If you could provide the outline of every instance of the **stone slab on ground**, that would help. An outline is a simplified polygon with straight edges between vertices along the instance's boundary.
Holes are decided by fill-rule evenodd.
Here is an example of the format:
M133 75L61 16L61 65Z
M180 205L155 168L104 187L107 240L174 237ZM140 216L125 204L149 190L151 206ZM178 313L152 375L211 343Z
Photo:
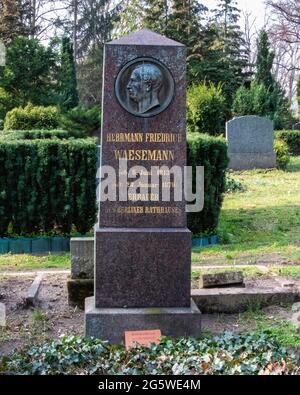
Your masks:
M85 336L89 337L93 336L104 340L108 340L112 343L120 343L124 341L124 331L151 330L160 329L163 336L171 336L176 338L184 336L190 336L198 338L201 332L201 314L195 303L191 299L191 306L187 308L130 308L126 309L122 308L95 308L95 299L92 297L86 299L85 306Z
M41 273L39 274L38 274L32 283L28 291L25 299L26 301L26 305L29 306L34 306L37 302L38 295L41 284L43 278L43 274Z
M202 313L237 313L245 311L252 306L257 306L261 307L284 304L292 303L300 301L300 291L294 288L283 288L235 288L193 289L192 292L192 298Z
M268 283L268 287L256 286L249 288L234 288L196 289L192 289L192 296L194 301L202 312L215 313L239 313L245 311L250 305L259 304L264 307L265 306L279 305L286 303L292 303L300 299L300 291L295 285L292 289L273 286ZM69 296L75 291L75 298L70 301L70 305L77 306L82 309L86 298L93 295L94 285L93 280L83 280L75 281L68 279L68 285L71 289ZM300 310L300 303L296 303L292 306L299 306ZM76 294L79 287L80 293ZM211 294L211 298L207 297ZM206 303L207 298L209 302Z
M217 288L220 286L233 286L231 285L240 286L244 286L244 279L243 272L239 271L235 272L228 272L218 273L204 274L199 277L199 288Z

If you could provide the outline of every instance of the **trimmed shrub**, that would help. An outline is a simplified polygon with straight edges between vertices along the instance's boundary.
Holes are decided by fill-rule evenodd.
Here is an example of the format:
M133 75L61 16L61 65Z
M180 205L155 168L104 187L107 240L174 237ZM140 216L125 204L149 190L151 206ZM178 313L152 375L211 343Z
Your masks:
M58 108L54 106L45 107L41 106L33 106L32 104L28 104L27 106L23 108L21 107L15 108L7 113L5 118L4 127L5 130L26 130L41 129L45 129L49 130L58 128L60 120L60 114Z
M280 169L285 170L290 160L289 148L288 147L287 143L283 140L279 139L275 139L274 144L274 151L275 149L277 167Z
M204 84L194 85L190 87L187 93L187 116L188 130L192 132L206 133L210 135L218 135L224 132L225 128L225 100L222 93L222 89L220 85L216 87L212 84Z
M300 155L300 130L283 130L281 131L276 131L275 133L275 137L286 142L288 146L289 150L289 152L293 155Z
M10 131L5 131L3 135L3 138L8 139L24 140L47 139L56 139L54 138L63 139L78 138L85 137L83 132L80 137L78 132L74 132L62 130L26 130L16 131L8 130Z
M8 235L8 228L15 235L29 235L38 233L57 234L69 234L73 227L82 234L86 233L94 225L96 216L96 181L97 147L94 139L52 140L10 140L0 139L0 236Z
M13 107L23 106L30 102L36 105L53 105L57 103L58 84L57 83L57 74L60 67L57 52L57 48L54 41L47 45L43 44L36 38L28 38L26 32L23 37L15 30L13 40L7 45L6 52L5 66L0 68L0 84L6 91L11 93L19 103ZM10 22L10 30L18 29L15 23ZM1 17L3 14L3 8L1 8ZM10 18L15 18L11 14ZM0 2L2 7L3 1ZM10 0L10 4L14 3Z
M100 130L101 124L101 113L100 106L95 106L90 108L83 106L79 106L70 110L62 116L61 121L61 127L66 130L71 131L77 131L83 133L87 135L92 135L96 131Z
M195 133L188 133L187 137L188 147L187 155L188 159L188 165L193 166L204 166L204 207L201 212L188 214L188 228L195 234L203 234L214 233L217 227L225 188L226 171L228 163L227 146L226 140L218 136L218 138L203 134Z

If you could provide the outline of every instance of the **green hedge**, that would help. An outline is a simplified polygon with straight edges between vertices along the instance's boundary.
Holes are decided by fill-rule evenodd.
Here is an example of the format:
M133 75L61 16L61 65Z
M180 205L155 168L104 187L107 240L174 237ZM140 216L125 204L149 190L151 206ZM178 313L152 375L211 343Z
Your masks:
M204 208L200 213L188 213L188 228L195 234L214 233L217 227L225 188L225 176L228 163L227 146L226 140L218 136L218 138L203 134L195 133L188 133L187 137L188 145L188 165L193 166L204 166Z
M96 177L97 149L94 139L54 140L10 140L0 139L0 236L4 236L10 233L18 235L42 233L69 234L72 228L83 234L87 232L94 225L96 216Z
M8 234L25 235L40 233L69 234L73 227L79 232L83 234L90 230L96 220L96 181L97 147L94 139L73 139L69 140L55 139L23 140L1 138L0 143L0 237ZM188 164L193 166L202 165L205 169L205 191L204 208L200 213L188 213L188 226L194 234L214 233L218 223L225 185L225 174L228 162L226 140L194 132L188 134Z
M79 138L85 137L85 132L71 131L61 130L11 130L3 132L2 137L6 139L28 140L43 139L52 139L56 138L60 139Z
M45 107L41 106L33 106L32 104L28 104L27 106L23 108L21 107L15 108L7 113L5 118L4 125L4 130L26 130L41 129L45 129L49 130L58 128L60 123L60 118L61 116L58 108L54 106Z
M281 131L276 131L275 133L275 137L286 142L289 148L290 153L293 155L300 155L300 131L298 130L283 130Z

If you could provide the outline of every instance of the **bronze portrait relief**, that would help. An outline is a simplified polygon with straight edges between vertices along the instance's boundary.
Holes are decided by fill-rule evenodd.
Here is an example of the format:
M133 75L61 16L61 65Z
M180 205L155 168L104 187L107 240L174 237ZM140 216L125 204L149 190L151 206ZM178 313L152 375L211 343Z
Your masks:
M167 108L171 102L174 95L174 80L169 70L161 63L151 58L137 58L124 66L119 73L116 80L115 89L116 96L121 106L126 110L133 115L143 117L150 117L159 114Z

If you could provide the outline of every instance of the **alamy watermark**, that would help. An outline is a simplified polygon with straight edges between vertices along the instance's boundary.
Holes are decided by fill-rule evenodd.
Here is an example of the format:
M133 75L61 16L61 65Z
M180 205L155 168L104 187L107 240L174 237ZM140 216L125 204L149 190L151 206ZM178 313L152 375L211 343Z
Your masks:
M195 167L189 166L153 166L150 169L143 166L138 165L128 168L128 163L126 159L119 159L119 164L118 169L108 165L101 166L98 171L97 178L101 180L97 190L97 198L99 202L111 201L128 202L128 201L135 202L186 202L186 212L198 212L202 210L204 205L204 166L199 166Z

